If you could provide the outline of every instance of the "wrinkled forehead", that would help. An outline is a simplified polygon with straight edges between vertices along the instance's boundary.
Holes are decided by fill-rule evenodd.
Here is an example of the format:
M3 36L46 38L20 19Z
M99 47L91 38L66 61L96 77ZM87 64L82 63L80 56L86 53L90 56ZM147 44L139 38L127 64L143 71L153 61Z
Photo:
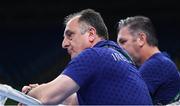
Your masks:
M125 35L129 34L129 31L127 27L122 27L118 32L118 38L124 37Z
M124 40L132 39L136 39L137 36L132 35L131 30L127 27L123 27L122 29L121 27L121 31L120 29L117 36L117 41Z
M76 16L72 18L66 23L66 27L71 25L72 24L77 24L79 20L80 16L79 14L78 16Z
M78 17L75 17L73 18L67 22L64 32L64 37L67 33L71 33L78 29L79 24L78 21Z

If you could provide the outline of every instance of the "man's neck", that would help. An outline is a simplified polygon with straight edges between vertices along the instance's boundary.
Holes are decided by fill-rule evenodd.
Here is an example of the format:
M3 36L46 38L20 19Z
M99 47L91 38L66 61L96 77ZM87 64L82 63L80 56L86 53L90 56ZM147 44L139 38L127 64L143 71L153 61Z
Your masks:
M93 47L99 42L105 39L101 37L97 37L92 43L92 46L90 47Z
M142 54L141 64L142 64L148 59L152 56L157 53L160 53L160 51L157 46L147 46L143 49Z

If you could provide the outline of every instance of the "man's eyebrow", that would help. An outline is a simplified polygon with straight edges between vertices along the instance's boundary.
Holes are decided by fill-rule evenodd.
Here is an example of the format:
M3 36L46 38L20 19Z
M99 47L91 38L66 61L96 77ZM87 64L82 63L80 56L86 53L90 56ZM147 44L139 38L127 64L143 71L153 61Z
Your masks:
M69 30L65 30L64 34L70 33L69 32Z
M118 41L120 41L125 40L123 38L119 38Z
M65 36L67 36L73 34L73 32L69 30L65 30L64 35Z
M123 38L119 38L118 41L120 43L127 41L127 40Z

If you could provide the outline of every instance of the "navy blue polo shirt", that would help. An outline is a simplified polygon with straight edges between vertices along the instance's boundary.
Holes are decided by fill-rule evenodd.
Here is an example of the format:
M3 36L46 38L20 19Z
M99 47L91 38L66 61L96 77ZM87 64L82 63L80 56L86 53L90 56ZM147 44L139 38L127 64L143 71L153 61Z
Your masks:
M104 40L96 44L94 47L86 49L83 51L76 57L71 60L63 72L63 74L67 75L68 76L76 82L80 87L79 91L77 92L78 100L80 105L85 104L89 104L93 105L98 104L107 104L105 105L112 104L119 104L123 105L128 104L128 105L135 104L141 105L142 104L152 104L151 97L150 97L148 89L145 83L137 72L137 70L131 63L124 54L125 53L127 53L121 49L115 42L111 41Z
M164 105L170 102L180 90L180 74L179 76L178 70L175 64L176 63L173 63L171 59L162 53L156 53L147 60L139 69L140 73L145 81L149 89L154 104L164 104Z

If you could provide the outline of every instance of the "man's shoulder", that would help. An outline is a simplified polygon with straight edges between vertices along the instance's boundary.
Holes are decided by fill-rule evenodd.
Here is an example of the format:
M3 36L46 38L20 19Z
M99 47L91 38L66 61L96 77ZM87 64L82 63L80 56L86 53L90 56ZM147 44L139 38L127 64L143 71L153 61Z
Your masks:
M171 59L162 53L157 53L153 55L148 59L146 60L144 64L148 64L148 63L156 65L161 64L161 65L168 64L172 64L173 62Z
M82 57L87 56L95 56L99 53L98 52L97 48L93 48L95 47L91 48L88 48L82 51L79 55L80 57L84 56Z
M98 54L96 50L91 48L86 48L88 49L83 50L79 55L72 59L70 63L75 62L80 62L81 63L86 61L90 61L94 60L99 59L99 58Z
M81 55L94 55L101 56L103 54L104 55L112 52L110 51L112 50L107 49L109 48L101 47L91 47L93 48L88 48L82 51L84 52L81 52Z
M146 69L154 71L153 70L155 71L156 70L163 70L163 72L166 71L170 72L168 71L173 70L177 70L177 68L175 64L172 60L161 53L157 53L159 54L156 54L152 56L147 60L144 62L140 68L142 70L146 70Z

